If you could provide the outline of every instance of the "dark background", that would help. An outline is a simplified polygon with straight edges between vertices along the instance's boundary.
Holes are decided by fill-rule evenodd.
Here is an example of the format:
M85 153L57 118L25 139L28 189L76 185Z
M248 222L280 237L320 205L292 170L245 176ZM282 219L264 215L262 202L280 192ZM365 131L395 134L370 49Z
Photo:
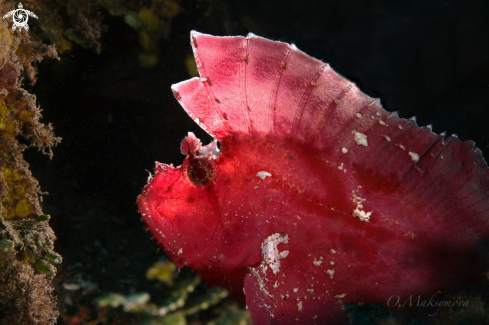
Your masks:
M44 212L52 215L51 223L57 235L56 249L64 258L57 281L71 283L80 278L97 283L99 290L126 293L132 291L152 291L152 286L145 278L145 270L162 255L141 222L135 202L155 161L179 165L184 157L179 151L180 142L190 130L206 142L210 140L186 114L173 97L169 85L190 78L183 61L191 52L188 35L192 29L217 35L245 35L249 32L268 38L292 43L308 54L329 63L336 71L354 82L368 95L381 98L384 108L389 111L399 111L401 117L417 116L418 125L433 124L434 132L457 133L462 140L474 140L487 157L489 153L489 134L487 120L489 105L489 1L315 1L311 0L291 1L243 1L221 2L217 1L181 1L182 13L172 21L168 38L161 40L158 46L159 63L150 69L140 67L136 58L140 50L137 35L120 17L104 16L107 29L103 37L101 54L79 47L57 61L47 60L38 65L40 71L37 85L32 89L43 111L43 121L53 123L56 135L64 139L54 150L54 159L50 160L33 149L27 150L26 159L44 191L50 192L44 198Z

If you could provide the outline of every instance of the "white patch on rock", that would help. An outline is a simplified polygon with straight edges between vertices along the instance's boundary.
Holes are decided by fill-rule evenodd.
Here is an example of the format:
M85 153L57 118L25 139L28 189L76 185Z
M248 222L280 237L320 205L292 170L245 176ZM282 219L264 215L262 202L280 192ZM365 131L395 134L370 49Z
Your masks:
M272 175L272 174L266 171L260 171L255 175L258 177L262 179L265 179L267 177L271 177Z
M412 152L410 152L408 153L412 161L416 163L419 161L419 154Z
M352 130L352 133L354 137L354 139L357 145L368 146L367 135L364 134L356 131L357 130Z
M288 250L281 251L280 253L277 246L281 243L288 244L289 237L286 234L284 235L277 233L275 233L266 238L261 245L262 257L265 263L269 265L275 275L277 273L280 271L280 260L288 256L289 252Z

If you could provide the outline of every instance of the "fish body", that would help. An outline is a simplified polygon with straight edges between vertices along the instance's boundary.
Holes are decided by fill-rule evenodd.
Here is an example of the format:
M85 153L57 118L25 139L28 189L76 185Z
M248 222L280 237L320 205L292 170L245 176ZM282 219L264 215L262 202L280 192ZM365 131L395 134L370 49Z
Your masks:
M191 40L200 76L172 86L175 96L192 118L221 143L220 151L215 141L204 147L191 132L182 142L180 151L187 156L180 167L157 163L154 175L137 200L144 221L171 259L180 267L189 266L209 284L228 287L236 297L245 299L255 324L300 324L347 323L348 318L342 311L342 303L378 302L385 304L391 296L405 297L429 293L478 280L482 269L482 258L479 251L489 232L489 172L480 152L471 142L460 142L457 138L434 134L429 127L419 128L413 119L407 120L385 111L378 100L363 94L356 86L333 71L330 66L308 56L293 46L250 35L246 37L218 37L192 32Z

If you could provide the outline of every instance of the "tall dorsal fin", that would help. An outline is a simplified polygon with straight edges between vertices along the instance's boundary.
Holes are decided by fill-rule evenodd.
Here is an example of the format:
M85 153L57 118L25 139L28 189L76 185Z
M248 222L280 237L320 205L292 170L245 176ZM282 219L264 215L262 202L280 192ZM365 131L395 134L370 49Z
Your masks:
M192 118L215 138L222 141L228 136L285 137L302 142L311 150L322 153L325 160L342 166L347 170L362 170L363 174L383 181L394 178L399 181L401 193L412 200L426 200L425 204L416 204L416 209L424 209L422 215L430 215L427 225L450 236L454 231L458 234L454 240L461 244L473 243L489 233L487 224L489 205L489 174L487 166L479 150L474 148L473 142L463 142L452 136L444 141L444 136L433 133L429 127L418 128L414 119L400 119L397 114L384 111L379 100L370 97L360 91L356 85L336 73L329 65L311 57L289 44L273 41L251 34L246 37L217 37L192 31L191 41L200 76L171 86L175 96ZM445 223L439 223L440 217ZM467 213L473 217L466 218Z

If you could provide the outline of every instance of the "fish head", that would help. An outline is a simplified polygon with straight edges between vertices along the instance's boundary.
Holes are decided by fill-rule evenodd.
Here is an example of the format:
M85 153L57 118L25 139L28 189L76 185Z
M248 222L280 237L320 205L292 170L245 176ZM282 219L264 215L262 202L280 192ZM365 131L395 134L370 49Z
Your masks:
M201 146L200 140L192 133L191 133L182 141L181 150L187 156L179 167L156 162L155 174L149 176L148 181L137 201L138 207L143 219L153 235L162 246L171 259L180 267L189 263L193 265L204 262L212 246L211 243L219 221L221 203L219 199L219 187L215 181L218 173L220 178L227 178L226 174L233 171L226 164L222 164L220 159L216 141L206 146Z

